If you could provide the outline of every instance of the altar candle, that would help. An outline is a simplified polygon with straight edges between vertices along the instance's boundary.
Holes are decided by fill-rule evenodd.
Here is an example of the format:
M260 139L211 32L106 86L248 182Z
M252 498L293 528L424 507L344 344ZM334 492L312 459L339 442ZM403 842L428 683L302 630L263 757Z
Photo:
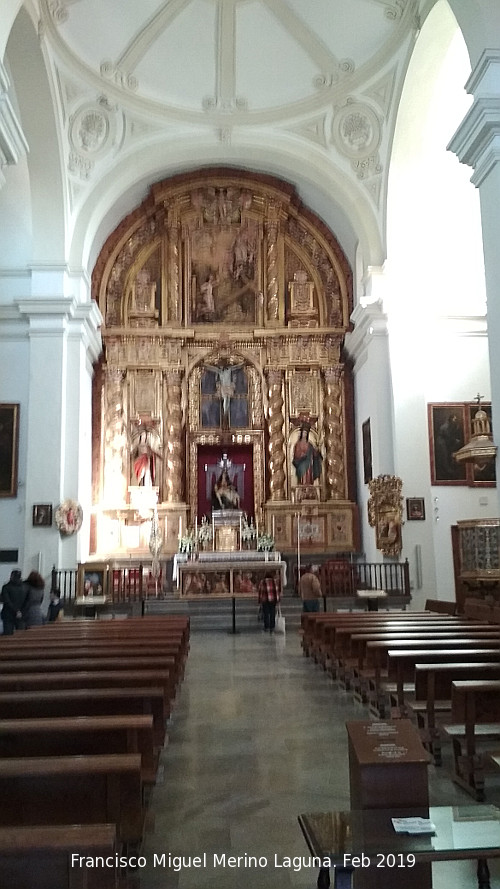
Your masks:
M179 516L179 520L178 537L179 541L181 540L182 536L182 516Z
M242 517L240 514L239 526L240 524L240 551L242 548Z
M212 511L212 535L213 549L215 552L215 527L214 514Z
M272 536L274 540L275 538L275 517L273 514L272 519Z

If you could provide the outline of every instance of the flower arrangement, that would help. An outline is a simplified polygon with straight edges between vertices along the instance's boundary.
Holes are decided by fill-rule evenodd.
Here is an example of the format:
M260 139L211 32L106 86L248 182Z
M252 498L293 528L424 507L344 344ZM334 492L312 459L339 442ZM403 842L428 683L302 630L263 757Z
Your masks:
M189 554L193 552L195 548L195 537L193 529L188 529L184 535L179 538L178 549L179 553L184 553Z
M203 516L201 523L198 528L197 535L197 542L204 548L208 544L212 542L212 526L208 521L206 516Z
M258 534L257 543L257 551L270 552L274 550L275 543L274 539L271 535L266 533Z
M242 519L242 541L246 543L251 543L252 541L257 539L257 531L255 527L253 521L252 517L249 525L246 514Z

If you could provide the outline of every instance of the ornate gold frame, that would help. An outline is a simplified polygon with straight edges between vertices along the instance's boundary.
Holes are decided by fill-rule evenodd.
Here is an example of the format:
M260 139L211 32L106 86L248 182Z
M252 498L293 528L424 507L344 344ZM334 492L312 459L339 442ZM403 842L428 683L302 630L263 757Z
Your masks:
M369 524L376 529L376 546L385 556L399 556L402 549L402 505L403 499L401 492L403 483L400 477L388 475L380 475L369 482L370 497L368 501L368 516Z

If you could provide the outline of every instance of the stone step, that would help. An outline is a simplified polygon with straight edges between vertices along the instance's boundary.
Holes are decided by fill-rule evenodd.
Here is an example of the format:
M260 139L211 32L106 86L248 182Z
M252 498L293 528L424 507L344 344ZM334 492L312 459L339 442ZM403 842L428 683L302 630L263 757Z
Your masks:
M219 599L181 600L176 597L168 595L164 598L147 600L145 607L145 614L185 614L189 615L192 630L224 629L228 630L232 629L233 620L232 599ZM248 631L254 630L259 631L262 625L258 618L258 603L252 599L235 599L235 625L236 629ZM281 609L286 621L287 629L295 631L299 629L302 606L300 599L290 596L285 596L281 603Z

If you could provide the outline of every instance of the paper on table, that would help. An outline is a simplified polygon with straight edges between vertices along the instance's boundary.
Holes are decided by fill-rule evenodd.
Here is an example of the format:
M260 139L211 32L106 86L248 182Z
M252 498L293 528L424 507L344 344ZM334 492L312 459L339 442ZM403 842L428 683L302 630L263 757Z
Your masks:
M391 818L396 833L421 834L425 833L430 834L435 833L435 826L430 819L427 819L419 817L410 817L406 818Z

